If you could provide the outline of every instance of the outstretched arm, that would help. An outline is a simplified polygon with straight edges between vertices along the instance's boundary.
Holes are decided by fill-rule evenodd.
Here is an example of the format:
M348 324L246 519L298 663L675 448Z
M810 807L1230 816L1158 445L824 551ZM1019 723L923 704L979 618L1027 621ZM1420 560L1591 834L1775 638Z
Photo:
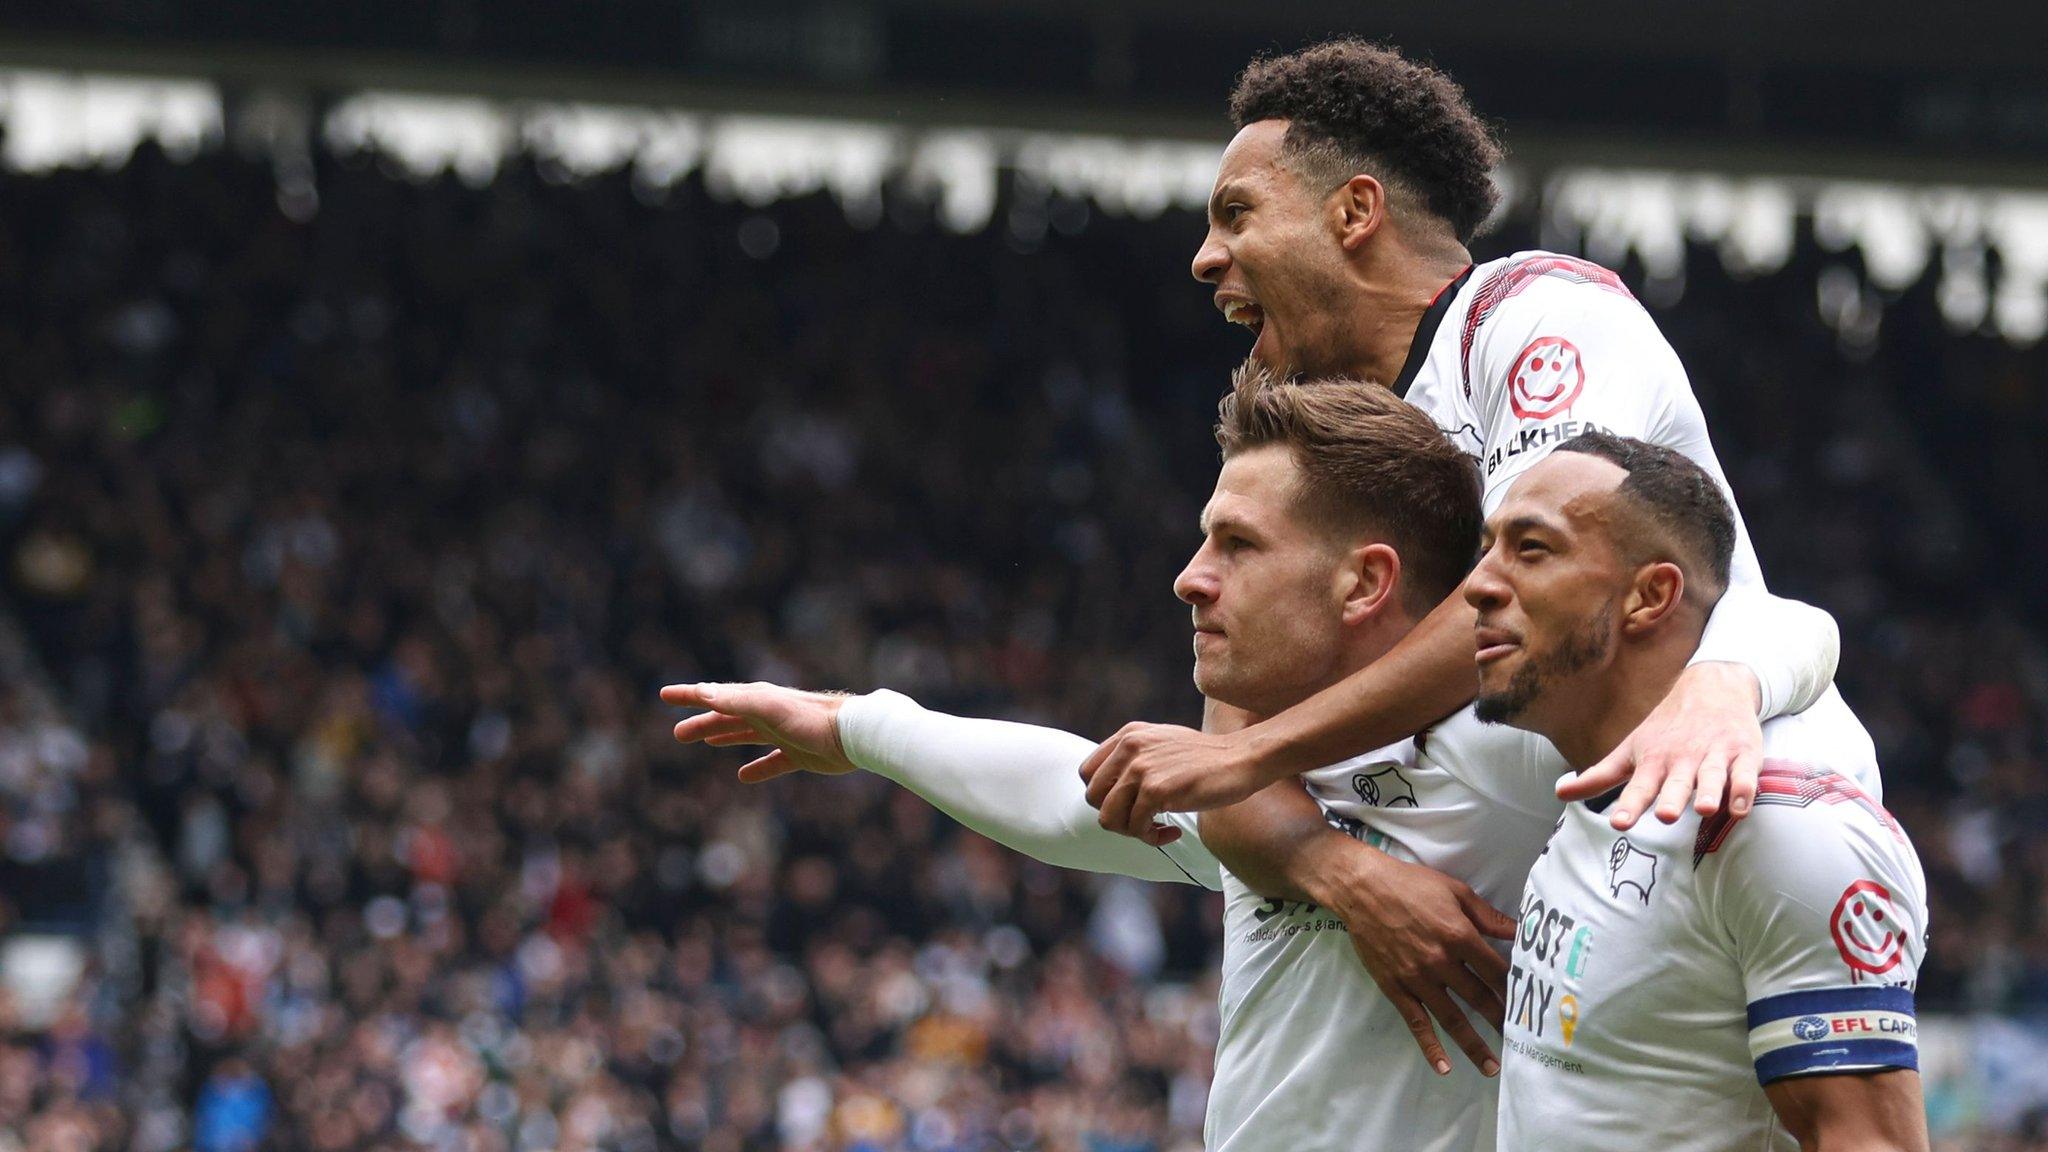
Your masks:
M927 710L899 693L883 691L864 696L841 696L762 684L672 685L661 691L664 702L712 709L676 725L677 740L717 745L768 744L775 750L741 768L741 778L754 783L799 770L829 774L864 769L903 785L966 826L1006 846L1057 866L1221 888L1220 868L1194 836L1159 848L1103 830L1086 802L1074 768L1094 745L1084 738L1053 729L1000 721L962 718Z

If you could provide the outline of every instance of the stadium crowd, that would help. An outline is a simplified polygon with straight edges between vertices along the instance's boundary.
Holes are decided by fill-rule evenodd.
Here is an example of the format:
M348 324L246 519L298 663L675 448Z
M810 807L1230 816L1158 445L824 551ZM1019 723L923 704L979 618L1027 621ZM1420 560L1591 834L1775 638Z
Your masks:
M318 158L317 191L283 194L268 163L218 151L181 164L146 148L123 168L0 178L0 519L9 605L47 675L0 684L0 927L66 928L91 943L86 980L43 1022L0 1000L0 1148L254 1150L1032 1149L1119 1152L1197 1148L1215 1024L1216 897L1055 872L960 831L905 792L860 777L737 785L738 755L675 747L658 684L713 677L903 690L936 707L1041 721L1100 736L1128 718L1193 720L1185 614L1169 594L1214 470L1208 421L1242 345L1184 273L1200 228L1185 214L1138 222L1014 190L986 234L949 235L914 198L892 194L878 226L857 228L824 196L757 208L514 164L487 187L405 180L372 159ZM1978 452L1970 474L2037 476L2045 465L2013 436L1956 437L1971 421L1912 409L1957 364L2039 362L1946 335L1916 292L1858 347L1820 315L1812 247L1785 273L1736 282L1699 254L1681 299L1656 313L1690 368L1774 587L1829 607L1844 625L1843 689L1878 739L1889 799L1928 867L1934 928L1921 1010L2048 1016L2048 667L2012 550L1984 487L1945 481L1948 460ZM1987 1152L2048 1149L2048 1116L1940 1144ZM1533 242L1514 219L1483 243L1486 256Z

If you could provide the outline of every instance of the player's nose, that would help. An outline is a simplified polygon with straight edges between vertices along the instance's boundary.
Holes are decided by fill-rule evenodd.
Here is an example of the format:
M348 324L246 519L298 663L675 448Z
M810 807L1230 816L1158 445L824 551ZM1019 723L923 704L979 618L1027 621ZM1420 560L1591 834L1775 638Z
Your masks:
M1211 228L1193 259L1191 270L1193 277L1203 283L1218 283L1231 262L1227 246L1223 244L1216 229Z
M1503 576L1498 558L1499 550L1497 546L1487 550L1462 585L1461 590L1466 602L1479 611L1499 608L1507 603L1511 595Z
M1175 579L1173 586L1176 596L1182 601L1191 605L1199 605L1215 603L1217 584L1213 571L1204 561L1202 554L1198 552Z

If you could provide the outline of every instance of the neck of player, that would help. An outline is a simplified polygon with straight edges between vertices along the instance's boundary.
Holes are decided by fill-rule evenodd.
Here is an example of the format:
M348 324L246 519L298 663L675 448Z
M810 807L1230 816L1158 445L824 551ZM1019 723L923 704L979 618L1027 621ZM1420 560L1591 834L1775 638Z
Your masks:
M1464 247L1449 243L1420 251L1406 244L1354 258L1351 302L1340 311L1354 340L1337 371L1393 387L1407 362L1423 316L1439 294L1472 262Z
M1591 768L1624 742L1668 694L1699 644L1697 636L1668 635L1647 643L1618 645L1614 660L1589 683L1585 707L1558 717L1557 731L1544 733L1576 771ZM1679 633L1681 629L1663 629L1667 633Z

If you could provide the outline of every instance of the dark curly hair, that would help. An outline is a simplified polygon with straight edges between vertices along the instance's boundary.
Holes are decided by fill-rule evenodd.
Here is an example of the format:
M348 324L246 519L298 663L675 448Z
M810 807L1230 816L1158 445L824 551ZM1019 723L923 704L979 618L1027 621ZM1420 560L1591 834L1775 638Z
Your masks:
M1284 149L1301 173L1323 180L1332 188L1363 170L1422 201L1430 212L1448 223L1461 243L1469 243L1496 205L1498 194L1489 175L1504 153L1492 129L1471 109L1460 86L1447 75L1387 48L1356 39L1336 39L1285 55L1254 60L1240 76L1229 100L1236 127L1272 118L1289 121Z

